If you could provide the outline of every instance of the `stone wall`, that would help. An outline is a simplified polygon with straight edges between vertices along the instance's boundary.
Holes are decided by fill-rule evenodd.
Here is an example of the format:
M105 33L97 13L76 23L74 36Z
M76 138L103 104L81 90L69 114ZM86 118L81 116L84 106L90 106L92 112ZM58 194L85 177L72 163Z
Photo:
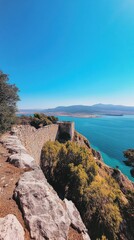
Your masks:
M48 140L54 141L56 140L58 132L59 126L58 124L51 124L53 125L49 125L42 128L36 129L35 128L28 125L22 125L16 126L13 130L18 137L21 141L28 151L29 154L35 159L38 164L40 163L40 157L42 148L45 142L50 141Z
M45 142L49 141L54 141L59 138L58 137L60 132L65 132L69 134L70 134L70 140L72 140L74 136L74 123L72 122L58 122L60 123L50 125L37 129L34 128L29 125L19 125L13 128L13 132L15 132L15 135L18 136L18 137L22 143L26 148L27 149L29 154L35 159L38 164L40 163L40 157L42 148Z

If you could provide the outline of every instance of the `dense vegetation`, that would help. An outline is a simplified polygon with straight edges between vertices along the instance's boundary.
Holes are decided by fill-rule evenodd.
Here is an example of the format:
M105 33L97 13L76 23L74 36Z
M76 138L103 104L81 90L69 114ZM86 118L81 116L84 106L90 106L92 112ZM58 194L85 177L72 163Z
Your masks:
M11 125L15 122L15 114L17 109L16 108L16 104L19 99L18 94L18 89L14 84L10 84L9 81L8 75L3 73L4 72L0 71L0 133L2 133L10 129Z
M131 214L128 214L128 221L130 220L130 216L132 216L132 198L129 203L129 201L121 191L118 184L116 182L112 177L105 173L105 178L99 175L98 167L93 157L91 150L84 147L80 147L75 143L69 141L64 144L57 142L47 142L44 146L42 152L41 161L41 165L42 169L46 176L48 180L54 187L60 196L62 198L66 197L74 202L79 210L86 225L89 231L92 240L93 239L101 238L104 234L108 240L121 239L119 237L121 226L123 226L124 210L126 213L126 209L130 209ZM131 236L133 231L130 225L130 234Z
M23 115L19 117L17 117L17 124L27 125L28 124L36 128L37 129L44 126L51 124L55 124L58 120L58 118L54 116L48 116L42 113L36 113L32 116L29 116Z

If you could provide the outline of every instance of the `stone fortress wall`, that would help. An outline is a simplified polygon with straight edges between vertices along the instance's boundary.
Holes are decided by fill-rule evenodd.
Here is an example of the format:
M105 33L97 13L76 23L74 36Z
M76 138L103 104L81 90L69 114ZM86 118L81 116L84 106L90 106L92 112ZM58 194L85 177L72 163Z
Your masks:
M59 125L59 133L62 133L60 134L64 133L68 133L70 136L71 141L74 137L74 130L75 126L74 128L74 122L60 122L58 123Z
M70 140L72 140L74 136L74 123L72 122L58 122L60 123L48 125L38 129L35 129L35 128L28 125L19 125L15 127L14 127L12 131L16 134L28 151L29 154L35 159L38 164L40 163L40 157L42 148L45 142L49 141L55 141L60 133L61 132L65 132L69 134L70 136Z

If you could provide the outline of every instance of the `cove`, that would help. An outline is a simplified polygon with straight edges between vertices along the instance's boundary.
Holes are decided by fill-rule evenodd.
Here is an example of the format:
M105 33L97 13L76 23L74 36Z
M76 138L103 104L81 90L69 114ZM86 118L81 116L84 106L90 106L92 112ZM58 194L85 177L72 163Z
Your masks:
M134 178L131 176L130 171L131 168L125 165L123 161L124 160L123 151L129 148L134 148L134 116L101 116L97 118L82 118L63 116L58 116L59 120L68 121L74 121L76 130L83 135L88 139L92 147L100 152L102 156L105 163L110 166L114 168L118 166L122 173L126 175L131 181L134 181Z

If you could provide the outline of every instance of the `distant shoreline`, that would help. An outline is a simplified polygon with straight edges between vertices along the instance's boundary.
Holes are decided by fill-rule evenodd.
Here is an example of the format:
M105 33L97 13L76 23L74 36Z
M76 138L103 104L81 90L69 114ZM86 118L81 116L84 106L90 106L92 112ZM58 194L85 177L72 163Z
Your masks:
M60 113L56 112L58 113L50 112L45 113L47 112L41 112L39 113L43 113L47 115L62 116L69 117L84 118L100 118L101 116L100 115L90 114L81 114L77 113L75 114L71 113L73 114L69 113ZM24 111L20 112L22 111L16 113L18 116L18 114L25 115L31 115L35 113L35 111L32 112L32 111L27 112L29 111L24 112L26 111L22 112Z
M64 116L71 117L86 118L100 118L105 116L110 117L117 117L130 116L134 116L134 114L103 114L105 113L101 114L94 114L78 113L65 113L61 112L63 113L59 112L48 112L38 111L34 110L36 111L19 111L15 113L18 115L33 115L35 113L42 113L49 116L51 115L52 117L52 115L55 116Z
M98 115L84 114L56 114L56 116L61 116L70 117L83 118L98 118L102 117Z
M37 112L40 113L47 114L45 115L51 116L49 115L60 116L70 117L83 118L100 118L106 116L110 116L121 117L125 115L121 114L98 114L100 115L95 114L79 113L73 113L57 112L51 112L35 111L20 111L15 114L19 115L17 114L24 115L32 115Z

